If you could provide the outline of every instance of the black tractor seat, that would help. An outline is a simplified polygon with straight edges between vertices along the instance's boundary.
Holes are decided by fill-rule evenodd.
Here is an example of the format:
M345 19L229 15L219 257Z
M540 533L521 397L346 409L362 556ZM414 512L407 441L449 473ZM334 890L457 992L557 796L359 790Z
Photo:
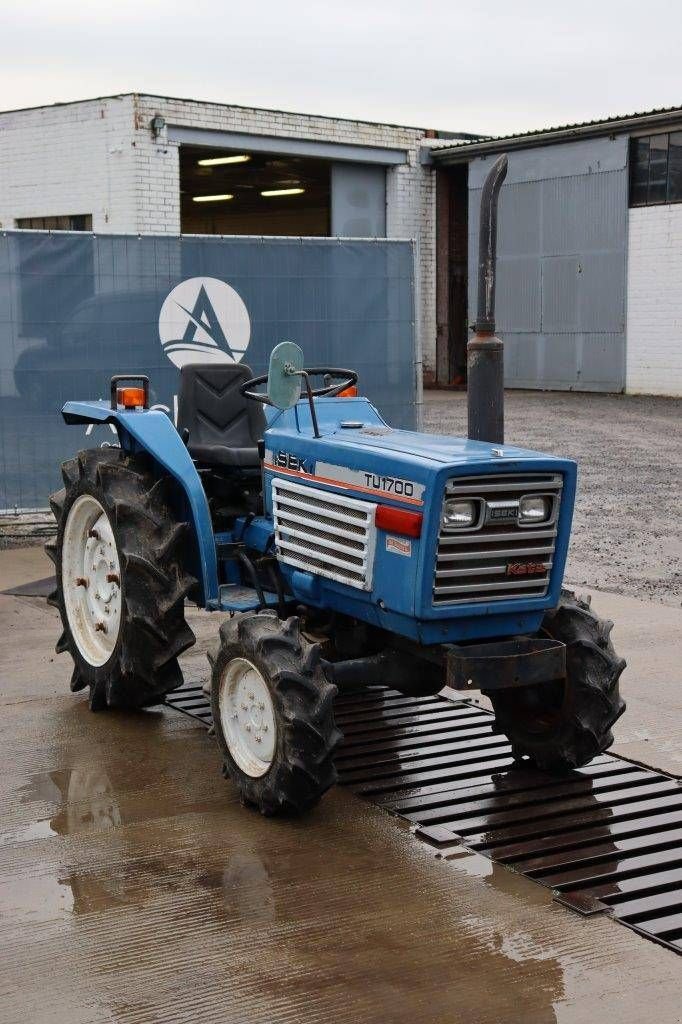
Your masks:
M253 377L251 368L243 364L225 363L189 364L182 368L178 406L178 432L188 432L187 447L193 459L204 466L240 469L258 469L260 465L257 443L263 436L266 425L263 409L259 403L244 398L239 391L240 384Z

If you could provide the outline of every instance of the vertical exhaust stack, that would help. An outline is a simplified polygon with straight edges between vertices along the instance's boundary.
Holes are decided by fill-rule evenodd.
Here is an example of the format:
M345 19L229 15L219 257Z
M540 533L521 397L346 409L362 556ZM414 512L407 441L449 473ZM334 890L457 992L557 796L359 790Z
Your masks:
M497 215L499 192L507 173L507 155L502 155L496 160L488 174L483 186L481 200L478 266L478 300L477 317L473 328L475 332L467 346L467 367L468 435L470 439L496 443L504 443L504 385L503 342L495 336L495 289L497 230Z

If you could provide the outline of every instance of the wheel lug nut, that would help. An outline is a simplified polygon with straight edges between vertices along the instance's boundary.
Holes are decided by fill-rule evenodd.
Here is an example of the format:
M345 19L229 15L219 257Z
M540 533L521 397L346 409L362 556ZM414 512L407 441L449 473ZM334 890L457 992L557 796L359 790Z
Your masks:
M106 624L102 621L100 621L95 624L95 631L102 632L106 634L107 630Z
M268 725L266 724L264 724L262 728L264 733L268 731Z
M248 723L245 727L245 728L247 732L251 732L251 727Z
M262 741L261 737L260 736L256 736L255 739L257 743L261 743Z
M75 578L74 582L76 586L88 588L88 578L80 576Z
M88 532L88 537L97 540L99 540L99 535L98 531L94 529L90 529Z
M106 577L107 582L113 583L120 586L120 578L118 573L114 572L109 572Z

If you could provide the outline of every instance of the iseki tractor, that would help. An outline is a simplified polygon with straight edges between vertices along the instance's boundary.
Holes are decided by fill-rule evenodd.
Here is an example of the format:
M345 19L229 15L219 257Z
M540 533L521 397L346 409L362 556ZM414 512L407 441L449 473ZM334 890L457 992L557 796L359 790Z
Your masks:
M49 499L59 527L47 550L55 563L57 586L49 601L58 607L64 629L56 647L73 657L72 690L88 689L90 708L145 708L159 703L183 682L178 657L195 642L184 615L186 602L225 614L210 657L210 693L215 734L225 768L244 801L267 814L304 812L335 782L334 752L342 738L334 720L334 695L382 683L410 695L436 694L447 684L459 691L481 690L492 702L497 730L509 737L515 757L554 773L581 767L612 744L611 727L625 708L618 687L623 665L609 639L611 625L562 585L576 489L575 462L503 444L502 342L495 337L494 303L497 196L507 167L502 157L492 168L482 196L478 315L468 353L469 437L459 438L392 429L366 397L358 396L356 372L332 367L305 367L301 348L287 341L273 349L267 376L255 378L244 364L215 363L182 367L177 428L165 413L148 409L148 378L113 377L110 401L69 401L62 411L68 424L113 424L119 444L85 450L62 465L63 488Z

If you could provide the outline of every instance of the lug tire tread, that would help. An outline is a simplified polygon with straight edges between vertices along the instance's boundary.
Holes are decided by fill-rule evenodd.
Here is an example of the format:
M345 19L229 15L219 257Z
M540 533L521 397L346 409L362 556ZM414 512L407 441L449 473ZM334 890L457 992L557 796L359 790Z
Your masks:
M184 618L184 598L197 581L185 570L178 554L178 542L187 525L176 521L164 498L167 486L146 455L128 455L120 449L87 449L61 466L65 487L51 496L50 505L57 521L57 540L45 546L57 569L57 587L47 601L59 609L64 629L55 649L70 652L75 664L70 688L74 691L90 687L90 709L149 707L162 701L167 693L183 684L177 657L196 641ZM80 655L70 630L64 604L60 569L64 529L69 508L80 493L91 493L100 503L110 519L116 537L123 588L123 613L119 640L110 660L100 668L88 664Z
M256 807L265 815L296 815L311 809L338 778L332 755L343 738L334 723L333 701L338 689L326 679L322 670L319 645L308 643L301 635L297 617L280 620L274 611L267 610L226 621L220 627L220 642L209 650L208 658L212 668L211 699L216 738L224 760L224 772L237 786L242 802ZM254 663L269 685L277 717L278 740L272 765L262 778L254 778L243 772L232 758L220 724L219 681L230 660L240 656Z
M530 734L524 727L518 711L518 694L499 690L486 693L493 703L496 719L495 731L508 737L516 758L526 755L543 771L564 771L581 767L609 748L613 742L612 727L627 708L619 692L619 679L627 663L617 655L610 638L613 623L598 617L592 609L589 601L575 595L572 591L562 590L559 606L545 616L542 629L546 634L565 643L567 647L567 684L570 688L570 698L562 711L562 718L553 732L546 734Z

